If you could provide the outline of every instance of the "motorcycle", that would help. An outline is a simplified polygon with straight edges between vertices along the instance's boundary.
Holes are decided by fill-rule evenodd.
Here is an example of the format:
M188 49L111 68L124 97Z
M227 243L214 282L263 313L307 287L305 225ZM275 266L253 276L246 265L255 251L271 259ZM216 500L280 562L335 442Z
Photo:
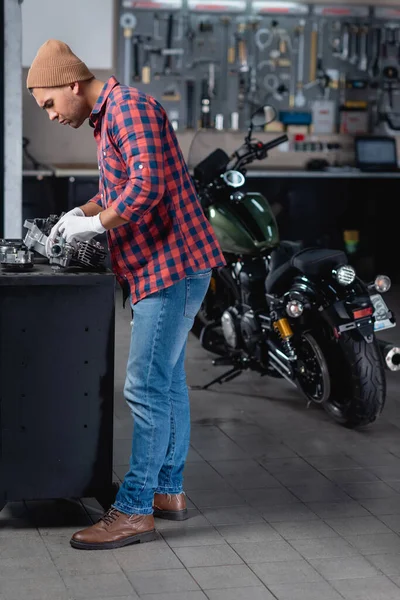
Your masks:
M343 251L314 247L304 249L300 243L280 240L276 220L267 199L259 193L245 191L246 165L256 160L264 160L272 148L288 141L286 134L264 144L253 137L253 130L273 121L276 115L272 106L263 106L254 113L243 145L230 156L219 148L200 161L193 169L193 179L205 213L212 225L228 264L213 272L209 288L192 330L206 350L218 355L213 364L230 366L228 371L197 389L208 389L212 384L230 381L248 369L273 377L283 378L298 388L308 402L322 406L334 420L351 428L373 423L383 410L386 393L385 367L392 371L400 371L400 348L377 339L376 332L396 326L395 316L381 296L391 288L390 278L381 274L369 285L358 277Z

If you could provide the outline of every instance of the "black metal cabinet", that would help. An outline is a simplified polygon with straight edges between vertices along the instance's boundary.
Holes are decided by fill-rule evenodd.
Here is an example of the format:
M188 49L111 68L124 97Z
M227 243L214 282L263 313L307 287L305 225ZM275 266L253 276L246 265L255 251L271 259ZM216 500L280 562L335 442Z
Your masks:
M109 271L99 273L69 272L54 273L49 265L39 265L30 273L6 274L0 271L0 510L7 502L28 499L79 497L95 497L105 506L110 504L115 494L112 478L114 356L114 311L115 279Z

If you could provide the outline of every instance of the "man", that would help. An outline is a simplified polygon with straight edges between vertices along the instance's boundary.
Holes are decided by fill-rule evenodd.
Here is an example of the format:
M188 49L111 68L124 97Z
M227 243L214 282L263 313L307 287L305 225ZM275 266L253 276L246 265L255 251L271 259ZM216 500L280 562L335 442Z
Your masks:
M78 128L88 119L94 130L100 174L99 193L86 204L67 213L52 230L48 245L60 234L70 243L89 240L96 235L107 231L113 269L119 282L130 296L134 314L131 343L124 393L134 418L134 432L129 470L112 506L98 523L73 535L71 545L76 548L89 549L117 548L133 543L155 539L154 516L176 520L187 519L187 514L182 475L189 445L190 429L189 401L184 368L185 349L188 333L209 285L211 269L224 266L224 260L211 227L204 215L172 127L162 106L153 98L136 89L121 85L113 76L105 83L96 79L86 66L63 41L49 40L39 50L28 73L27 85L40 108L45 110L52 121Z

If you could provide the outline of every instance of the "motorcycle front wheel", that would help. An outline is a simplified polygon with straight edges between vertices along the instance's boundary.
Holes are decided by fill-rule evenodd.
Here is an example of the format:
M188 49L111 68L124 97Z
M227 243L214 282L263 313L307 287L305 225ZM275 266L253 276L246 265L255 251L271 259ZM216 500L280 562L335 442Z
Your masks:
M330 373L331 391L329 398L322 403L325 410L333 419L349 428L364 426L374 422L381 413L385 404L386 392L386 380L382 355L376 338L369 344L355 332L347 332L342 334L334 349L331 342L324 352Z

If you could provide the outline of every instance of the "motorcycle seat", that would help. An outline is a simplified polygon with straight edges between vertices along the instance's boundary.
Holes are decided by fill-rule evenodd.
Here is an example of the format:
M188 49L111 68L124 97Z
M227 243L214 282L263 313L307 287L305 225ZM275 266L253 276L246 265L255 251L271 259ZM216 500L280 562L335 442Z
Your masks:
M271 253L270 271L274 271L284 264L288 262L296 254L303 249L302 243L297 241L296 242L292 241L285 240L280 242L279 246L274 249Z
M340 265L348 264L347 255L343 251L315 248L308 248L296 253L285 262L276 268L271 270L266 279L265 285L267 293L283 294L288 288L291 282L292 278L300 272L311 277L321 276L326 272Z
M339 250L334 250L315 248L303 250L294 255L291 260L292 266L294 267L303 273L310 276L316 276L321 275L325 272L341 265L344 265L348 263L347 257L345 253Z

